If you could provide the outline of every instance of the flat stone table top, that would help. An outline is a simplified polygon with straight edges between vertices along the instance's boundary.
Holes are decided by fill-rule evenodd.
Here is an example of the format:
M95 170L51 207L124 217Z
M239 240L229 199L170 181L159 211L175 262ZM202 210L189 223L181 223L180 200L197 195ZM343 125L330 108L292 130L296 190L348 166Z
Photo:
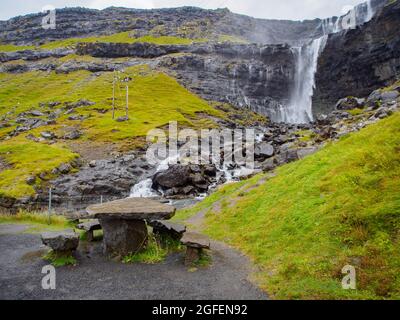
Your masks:
M149 199L145 198L127 198L125 199L89 206L86 210L89 215L89 218L117 218L133 220L168 220L174 216L176 209L172 206Z

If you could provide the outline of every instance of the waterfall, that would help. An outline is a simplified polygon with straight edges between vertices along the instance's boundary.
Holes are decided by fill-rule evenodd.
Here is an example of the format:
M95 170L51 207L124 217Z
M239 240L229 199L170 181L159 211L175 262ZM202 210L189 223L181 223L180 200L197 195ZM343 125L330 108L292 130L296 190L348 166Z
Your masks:
M312 41L312 42L301 47L292 47L293 53L296 58L296 69L294 79L294 85L290 97L289 103L286 107L279 109L278 117L277 121L299 124L300 123L307 123L313 121L312 104L312 99L314 91L316 85L315 80L315 76L317 69L319 56L325 48L329 34L341 32L342 31L370 21L374 15L374 11L370 0L365 3L357 6L341 17L335 18L323 19L320 26L323 36Z
M293 50L296 57L296 70L295 74L294 85L288 106L282 114L282 121L289 123L306 123L313 121L312 106L312 98L315 85L315 74L317 70L318 58L326 44L328 36L326 35L314 40L309 44L299 47L294 47Z
M371 20L373 18L374 12L371 2L373 0L368 0L367 3L367 16L365 22L367 22Z

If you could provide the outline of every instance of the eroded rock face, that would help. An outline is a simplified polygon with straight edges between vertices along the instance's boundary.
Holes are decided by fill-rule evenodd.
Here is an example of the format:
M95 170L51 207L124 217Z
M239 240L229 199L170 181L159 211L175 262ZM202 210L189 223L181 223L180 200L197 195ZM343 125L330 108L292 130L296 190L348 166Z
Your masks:
M313 100L313 114L328 113L334 109L335 104L340 98L348 96L366 97L375 89L389 85L400 75L400 34L398 28L400 24L400 2L396 1L382 8L371 21L353 30L330 35L326 47L320 57L316 79L316 88Z
M41 26L45 14L41 13L18 17L5 21L0 21L0 38L5 42L29 43L47 40L54 40L75 37L84 37L115 33L130 30L134 30L137 36L147 35L151 32L158 31L158 35L165 35L176 36L180 35L179 29L186 26L186 34L193 37L203 37L215 34L227 34L248 39L253 42L270 43L296 42L300 40L309 38L314 32L320 21L319 19L308 21L285 21L257 19L232 13L228 9L208 10L192 7L188 7L146 10L142 10L112 7L102 10L97 10L81 8L66 8L57 10L57 28L45 30Z
M135 184L153 173L154 169L149 166L143 157L132 155L127 155L109 159L92 161L82 166L78 172L60 176L51 182L52 185L53 203L55 207L62 206L67 210L84 209L91 203L100 203L100 196L104 196L104 201L109 200L123 198L129 196L131 187ZM45 203L48 196L47 189L39 192L37 201Z
M293 85L295 70L295 56L289 46L283 45L269 45L271 46L219 44L203 48L199 47L188 54L174 57L167 57L161 61L161 66L166 67L173 70L180 83L184 85L207 100L230 103L238 107L245 107L274 119L282 106L287 104L290 91Z

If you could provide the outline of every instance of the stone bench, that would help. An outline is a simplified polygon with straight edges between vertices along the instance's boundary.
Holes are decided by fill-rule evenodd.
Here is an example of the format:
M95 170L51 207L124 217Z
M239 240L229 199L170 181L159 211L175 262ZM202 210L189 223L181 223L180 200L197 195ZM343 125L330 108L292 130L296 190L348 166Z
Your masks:
M171 223L166 221L158 220L154 220L147 223L153 228L153 233L159 235L163 236L164 235L168 236L176 240L181 240L181 239L186 231L186 226L179 224Z
M91 221L82 223L77 225L77 228L85 231L87 241L94 241L94 233L92 233L96 230L101 230L102 228L99 221L97 220L93 220Z
M72 230L64 230L66 231L55 232L51 232L41 233L41 237L43 244L51 248L55 253L70 254L76 250L79 244L79 235Z
M182 236L181 243L186 246L185 265L189 266L200 259L203 249L210 249L210 241L208 237L197 233L187 232Z

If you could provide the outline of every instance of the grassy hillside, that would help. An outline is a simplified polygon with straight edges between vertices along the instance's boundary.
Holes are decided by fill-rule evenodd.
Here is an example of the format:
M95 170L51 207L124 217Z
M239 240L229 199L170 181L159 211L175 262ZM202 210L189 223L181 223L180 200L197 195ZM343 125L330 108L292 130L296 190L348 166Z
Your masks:
M8 165L6 170L0 170L0 196L20 197L33 194L34 189L24 181L31 175L38 175L42 172L49 172L61 164L72 160L76 155L68 149L62 140L56 145L50 145L45 142L36 142L26 139L27 134L39 137L42 131L51 131L62 137L66 130L73 128L80 130L83 134L77 142L92 142L125 146L130 149L143 143L141 137L145 137L149 130L167 125L171 121L177 121L184 127L211 127L216 125L213 121L198 116L199 113L212 115L224 118L225 113L214 108L205 101L188 91L175 80L163 73L153 71L143 66L126 68L121 78L128 77L132 79L129 83L129 121L119 122L111 118L113 73L109 72L96 75L86 71L80 71L64 74L41 72L29 72L22 74L0 74L0 115L3 121L12 126L0 128L0 160ZM54 124L40 127L23 133L13 138L4 140L7 134L16 128L18 124L15 121L20 113L35 109L44 113L43 119L47 119L48 115L57 110L62 111ZM83 120L69 120L70 114L66 114L65 103L74 103L83 98L95 102L93 106L77 107L72 115L83 116ZM116 118L125 115L125 84L116 88L117 105ZM59 106L51 107L45 103L59 101ZM39 178L36 184L40 184Z
M191 119L195 118L197 113L201 112L223 117L222 112L217 111L203 100L189 92L172 78L163 73L154 72L145 67L129 67L120 77L129 77L133 80L128 83L129 89L129 112L130 120L122 123L114 121L111 116L112 102L112 90L113 72L108 72L97 76L87 71L80 71L64 74L41 72L30 72L22 74L0 74L0 115L11 111L8 117L12 119L22 112L30 110L39 110L43 112L52 112L51 108L38 106L38 104L57 101L61 103L75 102L82 98L95 102L95 105L75 109L77 114L88 118L78 123L85 133L85 138L106 141L114 141L146 135L147 131L153 128L163 126L170 121L177 121L183 124L192 125ZM116 87L117 108L116 117L125 116L125 84ZM63 125L77 125L77 122L68 120L69 115L62 115L56 122ZM98 113L99 109L105 110L107 113ZM5 129L9 132L13 127ZM51 128L57 129L57 126Z
M261 269L256 276L261 286L275 298L292 299L306 298L319 299L332 299L400 298L400 154L400 113L329 145L319 152L300 161L279 168L275 177L257 176L249 180L225 186L194 208L178 212L177 219L185 219L198 213L206 213L204 225L205 232L215 238L228 242L249 255ZM346 291L341 288L342 268L349 264L355 266L357 271L357 290Z
M0 44L0 52L9 52L25 50L32 50L36 49L43 50L51 50L60 48L75 47L77 43L92 43L96 42L115 43L152 43L158 45L189 45L194 43L198 43L210 41L210 40L222 42L249 43L246 40L239 37L227 35L218 35L211 38L194 38L194 39L182 36L152 35L137 37L132 36L130 31L123 32L104 36L77 38L70 38L48 42L39 46L21 46L10 44Z

